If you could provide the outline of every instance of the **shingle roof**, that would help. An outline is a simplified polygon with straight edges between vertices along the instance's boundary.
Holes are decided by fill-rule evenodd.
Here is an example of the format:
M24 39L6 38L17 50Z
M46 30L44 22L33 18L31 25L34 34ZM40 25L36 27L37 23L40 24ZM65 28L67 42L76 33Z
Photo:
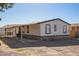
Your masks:
M72 26L79 26L79 23L74 23L72 24L70 25Z
M25 24L10 24L2 27L5 28L16 27L17 26L28 25L39 24L48 22L52 21L59 20L69 25L70 25L70 24L66 22L59 18L55 18L55 19L48 20L40 22L33 23Z
M46 21L38 22L38 24L39 24L52 21L59 20L65 23L70 25L70 24L66 22L59 18L55 18L55 19L48 20Z
M8 28L18 26L22 25L20 24L11 24L3 26L3 28Z
M25 24L23 25L27 25L38 24L44 23L52 21L59 20L69 25L70 25L70 24L66 22L59 18L54 18L56 19L52 19L44 21L33 23Z

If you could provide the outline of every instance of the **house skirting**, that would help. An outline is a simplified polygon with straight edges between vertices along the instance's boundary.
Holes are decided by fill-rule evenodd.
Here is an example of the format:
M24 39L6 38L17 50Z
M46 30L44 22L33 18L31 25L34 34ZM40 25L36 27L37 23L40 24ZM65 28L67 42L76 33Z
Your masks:
M69 37L69 35L58 35L46 36L42 36L30 35L23 35L23 38L31 39L40 40L48 40L61 39L68 39Z
M39 40L50 40L63 39L68 39L69 37L69 35L58 35L46 36L42 36L30 35L22 35L23 40L24 39L28 39ZM21 36L16 37L18 36L17 35L14 37L9 37L7 38L19 39L20 41Z
M70 37L67 35L56 35L52 36L41 36L41 40L55 40L58 39L56 40L61 39L68 39Z
M40 40L41 38L41 36L31 35L23 35L23 38L30 39Z

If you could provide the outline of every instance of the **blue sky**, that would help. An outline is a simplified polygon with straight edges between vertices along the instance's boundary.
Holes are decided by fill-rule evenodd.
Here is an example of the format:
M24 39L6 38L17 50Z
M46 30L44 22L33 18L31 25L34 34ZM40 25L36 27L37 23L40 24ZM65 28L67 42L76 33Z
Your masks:
M3 12L0 12L0 16L2 19L2 21L0 21L0 26L3 26L7 24L27 24L28 23L42 21L47 20L55 18L60 18L69 23L79 23L79 4L75 3L76 4L70 3L72 4L65 3L61 4L60 2L60 4L56 3L58 4L54 3L46 3L48 4L44 3L36 3L38 4L30 3L32 4L27 3L23 4L25 3L20 4L22 3L17 3L12 7L14 8L11 8L2 13Z

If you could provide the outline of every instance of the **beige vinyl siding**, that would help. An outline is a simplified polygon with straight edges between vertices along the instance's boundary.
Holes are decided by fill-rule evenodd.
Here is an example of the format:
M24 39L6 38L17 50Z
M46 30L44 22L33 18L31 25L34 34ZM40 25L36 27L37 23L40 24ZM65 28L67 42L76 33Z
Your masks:
M24 25L24 26L20 26L21 27L21 30L23 30L21 31L22 32L22 34L26 34L26 35L36 35L36 36L40 36L41 35L41 32L40 32L40 24L29 25L29 33L27 33L27 25ZM19 31L19 27L6 28L6 35L5 35L6 37L15 37L17 33L18 34ZM7 33L13 33L11 35L8 35ZM22 31L24 31L22 32ZM24 33L23 33L24 32Z
M68 26L69 25L59 20L54 20L56 21L52 21L44 23L41 24L41 36L45 36L56 35L69 35ZM46 24L50 24L51 30L51 34L46 34L45 31L46 29L45 28ZM67 27L67 33L63 33L63 26L66 25ZM54 31L54 25L56 25L56 31Z
M29 25L29 33L27 33L27 27L25 27L25 33L28 35L33 35L40 36L41 34L40 28L40 24L35 24L33 25Z

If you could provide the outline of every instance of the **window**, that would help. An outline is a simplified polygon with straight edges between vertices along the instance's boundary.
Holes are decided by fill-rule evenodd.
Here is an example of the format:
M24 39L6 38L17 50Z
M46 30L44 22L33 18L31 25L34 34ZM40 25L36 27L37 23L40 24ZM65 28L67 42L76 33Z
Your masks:
M46 24L45 29L45 33L47 34L51 34L51 28L50 24Z
M6 31L6 35L13 35L13 30L15 29L11 28L7 28Z
M67 26L65 24L63 27L63 33L67 33Z
M77 30L79 30L79 26L77 26Z
M58 26L54 25L54 31L57 31L57 27Z
M72 30L75 30L75 27L73 25Z
M13 35L13 32L7 32L7 35Z
M77 29L78 31L78 26L76 27Z
M27 25L27 33L29 33L29 25Z

